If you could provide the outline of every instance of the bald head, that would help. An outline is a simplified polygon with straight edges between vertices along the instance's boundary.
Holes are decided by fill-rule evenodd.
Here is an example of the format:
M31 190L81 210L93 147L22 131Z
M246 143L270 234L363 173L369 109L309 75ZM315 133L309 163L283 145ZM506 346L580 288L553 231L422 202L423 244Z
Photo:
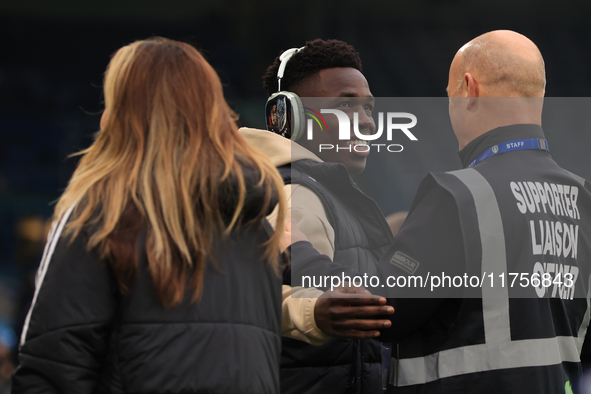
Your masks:
M483 34L464 45L456 54L450 68L447 91L450 98L449 105L450 119L461 149L475 138L495 128L516 124L541 124L545 79L544 61L540 52L534 43L526 37L513 31L500 30Z
M482 88L482 95L487 95L493 97L543 97L545 89L545 73L543 57L535 44L526 37L516 32L505 30L499 30L483 34L464 45L457 53L452 63L457 81L456 89L461 89L464 75L469 72L478 82Z

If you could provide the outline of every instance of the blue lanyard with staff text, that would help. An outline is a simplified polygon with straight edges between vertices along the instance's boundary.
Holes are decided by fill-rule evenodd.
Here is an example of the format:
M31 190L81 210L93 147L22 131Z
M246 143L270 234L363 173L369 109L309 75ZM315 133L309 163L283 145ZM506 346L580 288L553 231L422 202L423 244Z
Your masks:
M497 154L513 151L531 149L544 150L549 152L548 143L545 139L530 138L532 139L523 139L500 143L488 149L476 158L469 166L470 168L481 161Z

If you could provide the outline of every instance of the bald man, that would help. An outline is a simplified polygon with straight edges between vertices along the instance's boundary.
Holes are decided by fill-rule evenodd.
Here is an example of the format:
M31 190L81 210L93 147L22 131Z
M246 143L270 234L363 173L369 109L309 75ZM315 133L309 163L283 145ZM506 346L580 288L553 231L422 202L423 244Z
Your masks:
M536 45L523 35L509 31L494 31L475 38L458 51L450 67L448 87L450 117L459 145L459 153L464 169L446 173L430 174L423 180L408 216L389 251L379 263L381 277L422 277L427 285L424 289L390 288L387 295L395 310L390 329L383 330L380 340L394 342L388 388L391 393L520 393L573 393L580 371L580 351L589 319L588 300L591 254L591 184L559 167L550 155L541 125L542 106L545 87L544 61Z

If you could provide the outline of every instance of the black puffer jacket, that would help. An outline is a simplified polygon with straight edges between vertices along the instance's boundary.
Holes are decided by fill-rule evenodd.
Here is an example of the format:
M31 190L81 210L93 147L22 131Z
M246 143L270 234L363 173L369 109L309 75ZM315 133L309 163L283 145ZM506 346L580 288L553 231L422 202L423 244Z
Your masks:
M206 271L201 302L190 304L190 293L178 307L164 309L157 296L148 269L143 237L139 241L140 254L137 279L130 293L124 296L119 294L108 261L101 261L95 252L85 249L90 231L84 231L70 244L68 238L59 237L64 223L59 223L50 237L38 275L38 284L31 312L26 322L19 356L20 364L13 377L13 393L235 393L279 393L279 365L281 338L281 280L261 257L263 249L259 246L269 237L263 225L236 230L227 241L217 240L214 249L221 272L209 265ZM248 204L260 204L260 200L249 198Z

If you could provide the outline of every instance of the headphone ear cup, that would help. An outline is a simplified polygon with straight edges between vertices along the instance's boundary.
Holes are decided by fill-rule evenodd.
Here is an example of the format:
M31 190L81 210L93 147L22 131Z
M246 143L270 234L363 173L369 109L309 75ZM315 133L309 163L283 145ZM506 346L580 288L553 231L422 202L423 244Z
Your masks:
M305 133L305 121L304 108L301 100L297 94L291 92L283 91L272 94L267 101L265 108L265 118L267 130L271 131L291 140L296 141L300 139Z
M290 138L291 140L296 141L300 139L304 136L305 132L305 120L304 107L302 102L299 96L292 92L285 92L288 93L289 101L291 105L292 121L292 134Z

